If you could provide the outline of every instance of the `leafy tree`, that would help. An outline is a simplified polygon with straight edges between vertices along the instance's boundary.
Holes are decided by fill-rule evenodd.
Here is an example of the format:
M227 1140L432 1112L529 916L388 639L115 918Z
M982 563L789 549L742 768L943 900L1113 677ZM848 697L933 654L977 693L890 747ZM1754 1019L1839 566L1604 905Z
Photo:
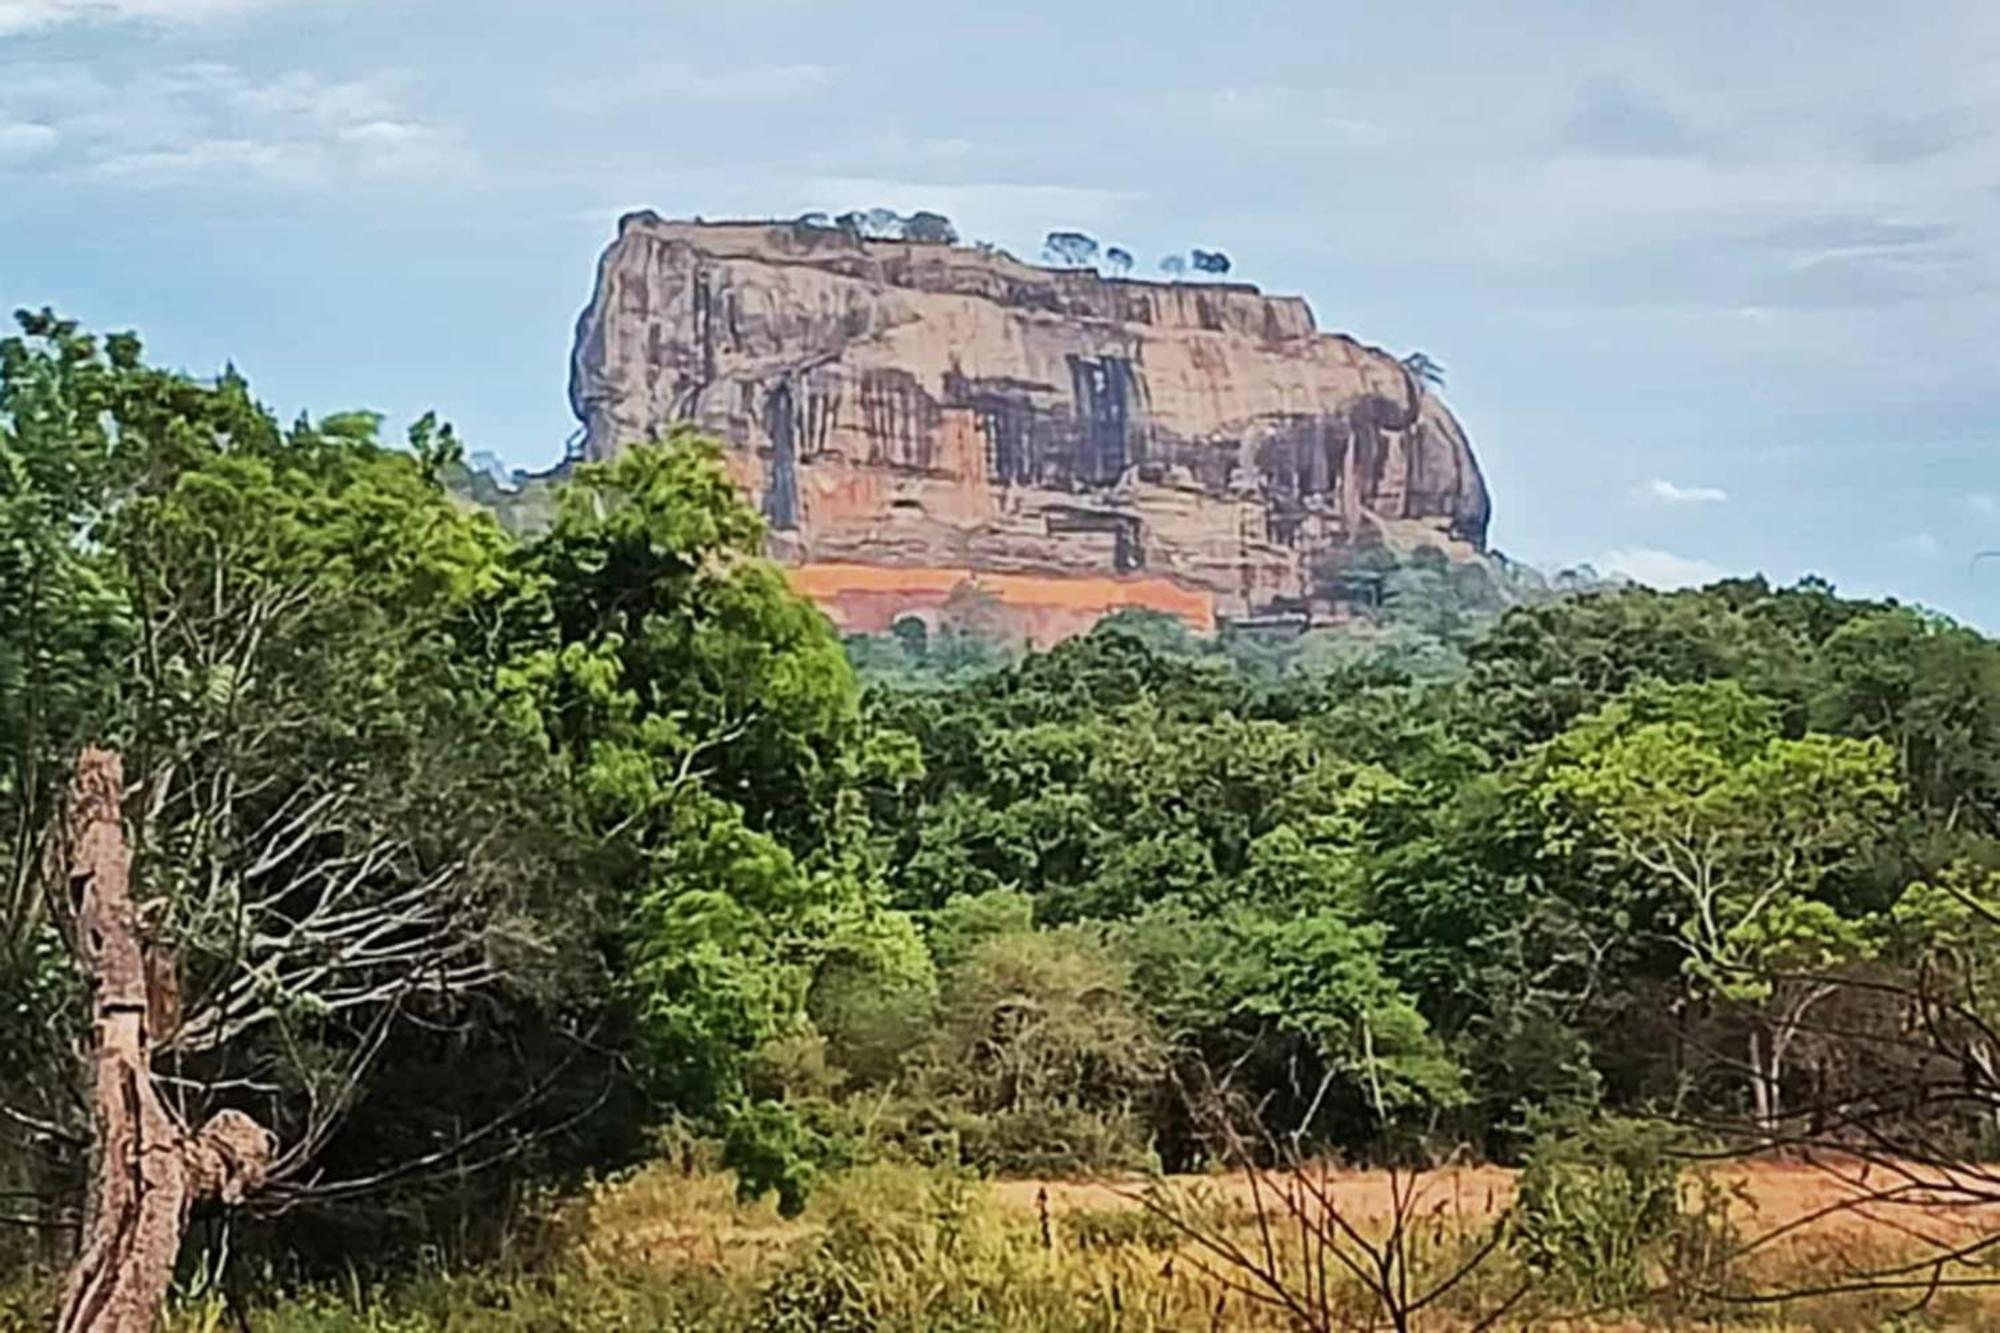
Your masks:
M703 1124L752 1117L730 1141L760 1165L742 1178L749 1191L797 1179L764 1168L797 1136L751 1133L787 1122L755 1107L747 1064L760 1047L808 1032L815 1008L863 1078L883 1073L895 1045L870 985L901 995L922 1017L922 977L864 942L884 945L906 929L879 915L870 886L863 786L875 781L892 786L910 776L908 751L862 730L858 686L829 623L760 554L762 526L723 471L715 442L684 431L576 472L548 533L522 549L498 610L510 645L503 677L513 715L543 740L573 785L606 887L607 950L637 1019L640 1065L659 1104Z
M1142 1158L1145 1137L1140 1113L1153 1098L1163 1067L1163 1050L1151 1023L1131 993L1124 964L1096 931L1075 927L1051 931L1017 931L984 937L945 976L944 997L924 1084L926 1096L956 1105L970 1115L955 1121L969 1160L978 1165L1030 1171L1136 1165Z
M1739 590L1723 584L1707 590L1664 593L1642 588L1587 591L1582 595L1516 608L1468 649L1473 689L1491 725L1491 742L1510 754L1552 737L1631 686L1649 680L1683 685L1734 678L1749 691L1777 703L1784 727L1794 730L1803 725L1813 644L1786 613L1796 594L1773 593L1760 584Z
M696 790L724 793L738 813L731 818L791 851L820 845L839 821L830 792L852 770L859 725L859 693L832 630L814 607L792 594L778 570L760 558L762 527L723 471L714 442L681 432L660 445L627 449L613 462L582 467L562 496L554 528L523 549L509 611L517 644L505 680L574 772L595 816L639 847L678 825Z
M1112 245L1105 250L1104 257L1106 265L1114 275L1123 276L1130 273L1134 265L1134 257L1127 249Z
M938 971L949 974L963 967L980 947L996 937L1025 934L1034 928L1034 908L1032 899L1021 893L1003 890L976 894L962 894L952 897L936 910L925 914L926 940Z
M1933 817L1946 835L2000 834L2000 662L2000 649L1973 631L1899 607L1851 618L1826 635L1817 652L1810 715L1814 725L1839 734L1881 738L1892 750L1915 803Z
M1213 916L1171 903L1137 918L1124 937L1139 988L1194 1071L1182 1077L1227 1113L1241 1106L1260 1106L1264 1123L1299 1147L1360 1139L1356 1126L1385 1126L1400 1116L1456 1106L1465 1098L1460 1072L1407 995L1381 970L1381 929L1352 923L1340 911L1322 908L1292 915L1245 904Z
M1610 853L1672 902L1687 978L1699 992L1751 1008L1755 1015L1746 1044L1758 1122L1769 1129L1778 1122L1787 1057L1809 1009L1831 993L1823 975L1864 956L1874 947L1866 911L1840 897L1841 878L1879 833L1899 795L1889 750L1883 743L1813 735L1792 741L1776 734L1773 708L1730 682L1706 686L1636 690L1579 723L1551 747L1541 785L1558 846L1578 837L1601 837Z
M1187 272L1187 261L1185 257L1176 253L1163 257L1159 264L1160 271L1171 280L1177 281Z
M1218 276L1227 274L1232 266L1229 258L1224 252L1195 249L1190 253L1190 263L1195 271Z
M903 239L917 243L953 245L958 243L959 235L950 220L942 214L920 210L910 215L904 220Z
M868 240L905 240L905 220L895 211L885 207L869 208L863 216L862 233Z
M1067 231L1051 231L1045 239L1043 257L1046 262L1058 267L1081 268L1090 266L1098 255L1098 244L1095 239L1081 232Z
M23 335L0 350L0 441L33 446L34 464L11 469L6 511L34 597L15 601L0 653L30 698L27 722L10 737L12 783L0 803L18 857L49 838L52 778L85 739L116 746L130 792L121 829L134 848L132 889L151 956L151 1061L172 1073L174 1106L193 1125L225 1110L268 1127L280 1145L266 1188L287 1192L297 1226L364 1176L376 1194L409 1206L412 1187L496 1151L520 1159L534 1154L536 1058L473 1031L475 1009L558 1059L568 1021L558 1011L588 988L571 927L553 905L561 859L540 837L534 813L548 789L546 764L501 721L475 628L477 606L503 579L504 536L490 519L454 504L434 475L454 457L455 440L432 420L417 423L408 453L377 444L375 416L355 413L280 429L232 372L209 384L146 366L135 338L94 339L47 314L22 317ZM5 1098L10 1122L44 1125L42 1144L89 1146L74 1060L86 1019L77 986L54 973L75 904L44 880L55 864L12 865L4 985L20 1073ZM488 1076L513 1094L493 1099L486 1079L465 1079L409 1119L420 1149L383 1129L413 1057L484 1046ZM33 682L59 649L72 681L52 690ZM37 1185L73 1191L81 1161L74 1155ZM53 637L35 623L52 612L71 624Z
M1941 1052L1958 1051L1969 1068L1968 1084L2000 1087L2000 1008L1994 1004L1995 984L2000 981L2000 873L1960 862L1946 867L1941 873L1910 885L1896 902L1889 917L1898 960L1920 980L1909 992L1933 1030L1931 1038Z
M824 1035L834 1064L857 1086L883 1085L892 1080L931 1028L938 994L937 969L913 920L901 914L874 911L838 923L822 944L807 996L807 1010L817 1032Z
M5 838L5 968L16 986L60 990L63 964L44 911L43 876L73 758L118 706L120 671L135 638L134 610L112 559L85 538L109 504L129 453L112 415L139 366L137 341L123 336L104 343L45 310L18 316L23 336L0 340L0 747L0 834ZM51 1107L63 1099L61 1086L33 1086L47 1075L66 1085L62 1044L79 1029L69 1022L50 1032L46 1011L28 1010L8 1046L21 1055L16 1093L27 1093L27 1106Z

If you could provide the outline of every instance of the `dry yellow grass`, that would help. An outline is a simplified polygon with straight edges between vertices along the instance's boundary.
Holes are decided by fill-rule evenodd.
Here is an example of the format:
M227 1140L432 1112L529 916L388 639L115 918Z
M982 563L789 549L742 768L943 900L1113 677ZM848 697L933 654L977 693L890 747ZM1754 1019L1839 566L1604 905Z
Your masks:
M692 1270L739 1282L762 1282L813 1253L815 1244L859 1217L908 1249L891 1275L921 1300L970 1275L949 1271L959 1263L982 1265L978 1279L1043 1287L1022 1309L1046 1309L1068 1300L1112 1312L1059 1327L1175 1329L1285 1327L1285 1320L1235 1297L1221 1303L1229 1317L1217 1323L1218 1289L1193 1260L1199 1257L1167 1229L1142 1226L1147 1189L1195 1191L1218 1223L1244 1237L1254 1234L1256 1191L1242 1174L1147 1180L1009 1180L968 1187L983 1248L977 1261L925 1234L923 1173L883 1168L838 1182L800 1220L780 1220L767 1206L737 1204L725 1179L655 1169L598 1192L572 1230L569 1254L590 1269L627 1273L648 1269L663 1278ZM2000 1232L2000 1219L1980 1212L1853 1206L1857 1190L1882 1183L1850 1163L1762 1162L1715 1173L1743 1236L1778 1235L1744 1270L1759 1290L1787 1290L1821 1284L1919 1254L1927 1237L1951 1243ZM1740 1307L1727 1322L1739 1329L2000 1328L2000 1301L1974 1291L1942 1293L1908 1316L1920 1292L1852 1294L1785 1305ZM1512 1202L1515 1174L1496 1167L1460 1167L1428 1173L1416 1211L1436 1234L1458 1243L1487 1234ZM1331 1173L1329 1189L1343 1215L1369 1233L1385 1231L1393 1213L1390 1173L1361 1170ZM1675 1326L1663 1317L1637 1322L1625 1317L1578 1320L1526 1305L1505 1327L1597 1330ZM1055 1328L1020 1314L995 1328ZM1433 1328L1462 1326L1464 1318L1433 1313Z
M1199 1226L1253 1248L1259 1243L1252 1188L1242 1176L1184 1177L1169 1181L978 1181L912 1167L867 1167L826 1180L801 1219L780 1219L769 1205L737 1202L730 1178L658 1165L597 1187L562 1209L548 1254L526 1267L434 1274L376 1289L303 1291L255 1313L255 1333L524 1333L867 1329L883 1333L1198 1333L1296 1328L1284 1315L1224 1287L1185 1236L1146 1210L1139 1197L1151 1185L1202 1199L1188 1214ZM1895 1212L1842 1209L1859 1175L1837 1163L1778 1163L1733 1170L1722 1176L1743 1233L1753 1235L1799 1222L1739 1275L1766 1290L1822 1283L1914 1253L1922 1241ZM1918 1293L1851 1294L1778 1306L1688 1307L1646 1298L1635 1313L1580 1312L1545 1287L1532 1290L1496 1328L1587 1333L1694 1326L1749 1332L2000 1329L2000 1303L1981 1292L1942 1292L1916 1310ZM1468 1167L1431 1173L1423 1181L1416 1263L1433 1278L1489 1235L1512 1199L1514 1175L1497 1169ZM1439 1332L1469 1328L1527 1280L1519 1259L1502 1246L1473 1280L1424 1312L1414 1327ZM1384 1231L1392 1213L1389 1173L1345 1170L1327 1178L1341 1215L1372 1235ZM1928 1216L1926 1233L1948 1241L2000 1233L1980 1211ZM195 1302L176 1312L174 1333L218 1333L229 1325L216 1304ZM1333 1308L1361 1329L1375 1307L1359 1284L1346 1282L1334 1293ZM1276 1238L1280 1267L1301 1271L1296 1233Z

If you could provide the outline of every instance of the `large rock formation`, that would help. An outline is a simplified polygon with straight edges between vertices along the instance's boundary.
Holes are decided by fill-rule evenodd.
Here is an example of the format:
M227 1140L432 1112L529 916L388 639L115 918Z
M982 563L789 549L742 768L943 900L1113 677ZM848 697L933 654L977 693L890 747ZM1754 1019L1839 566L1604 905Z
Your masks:
M671 222L641 213L624 218L578 328L570 392L593 459L688 420L726 439L731 470L770 522L772 551L847 629L881 630L895 617L977 600L1040 640L1074 631L1116 606L1155 606L1206 629L1220 619L1331 614L1342 598L1341 553L1361 544L1436 545L1463 557L1483 547L1489 504L1479 469L1458 422L1392 355L1317 329L1305 302L1238 284L1136 281L1031 267L997 252L939 244L866 241L837 230L793 224Z

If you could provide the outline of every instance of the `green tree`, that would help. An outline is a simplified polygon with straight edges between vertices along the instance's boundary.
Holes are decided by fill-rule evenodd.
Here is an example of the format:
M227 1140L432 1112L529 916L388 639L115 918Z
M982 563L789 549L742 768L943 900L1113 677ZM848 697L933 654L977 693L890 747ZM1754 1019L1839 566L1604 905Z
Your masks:
M1191 1071L1183 1081L1225 1116L1254 1106L1259 1124L1299 1149L1336 1141L1359 1145L1405 1116L1455 1107L1465 1100L1461 1072L1408 996L1382 968L1382 931L1325 908L1290 914L1244 904L1213 915L1170 903L1137 918L1120 936L1133 965L1134 981Z
M953 1120L966 1158L975 1165L1030 1172L1140 1165L1147 1145L1143 1113L1155 1098L1165 1055L1153 1024L1132 993L1126 965L1095 928L1072 926L1049 930L1012 931L980 939L944 978L943 1000L922 1086L925 1096L960 1111Z
M637 1020L641 1067L659 1111L709 1124L742 1122L727 1138L740 1152L746 1190L778 1185L796 1196L797 1171L770 1166L811 1136L761 1133L793 1122L770 1109L754 1110L748 1063L758 1048L810 1032L815 1006L861 1077L880 1075L904 1026L927 1004L923 979L862 942L915 941L881 906L866 828L870 786L889 792L915 774L911 749L863 725L858 684L829 623L760 553L763 527L724 472L715 442L684 431L579 470L559 498L554 525L519 551L514 578L494 600L510 640L501 680L515 718L545 742L580 798L579 830L600 870L606 955ZM907 1020L881 1011L889 996L863 994L879 983L917 1008Z
M1750 1010L1747 1061L1757 1122L1769 1130L1779 1121L1785 1064L1808 1010L1832 992L1824 975L1867 955L1873 945L1867 912L1841 897L1842 875L1861 859L1890 817L1899 794L1890 752L1882 742L1811 735L1793 741L1775 733L1775 707L1728 681L1705 686L1640 688L1581 721L1548 748L1540 789L1557 847L1593 838L1670 903L1688 981L1699 991Z
M1908 988L1939 1055L1958 1054L1966 1069L1966 1083L1978 1093L1968 1101L1968 1110L1984 1100L1994 1129L2000 1129L2000 1107L1993 1106L1993 1092L2000 1089L2000 1009L1993 998L2000 979L2000 872L1959 862L1926 879L1911 884L1894 905L1891 918L1899 959L1918 980Z
M1810 718L1816 727L1836 734L1880 738L1891 747L1913 803L1948 837L2000 834L2000 649L1977 633L1938 618L1900 608L1861 615L1846 621L1825 637L1817 656Z
M536 1117L520 1100L535 1078L469 1024L475 1010L550 1049L564 1042L559 1010L581 975L553 889L561 872L535 818L548 766L501 723L475 621L479 605L504 576L505 538L490 520L453 504L433 475L454 447L448 431L420 422L408 453L379 445L372 414L352 414L280 428L233 372L207 383L145 365L136 338L97 340L42 314L0 350L0 451L19 454L2 506L31 596L8 597L0 659L19 668L0 686L21 708L0 815L14 838L4 983L20 1074L5 1094L9 1124L37 1123L39 1143L88 1146L73 1058L84 1027L77 987L50 972L73 904L47 880L55 776L83 740L118 748L132 795L125 812L159 1003L152 1058L173 1076L173 1104L191 1125L224 1108L247 1112L276 1133L281 1149L272 1186L307 1206L342 1192L344 1176L374 1177L382 1195L466 1164L462 1134L518 1159L529 1154ZM491 1084L466 1077L425 1104L399 1104L400 1075L441 1048L485 1047ZM43 679L61 661L67 684Z

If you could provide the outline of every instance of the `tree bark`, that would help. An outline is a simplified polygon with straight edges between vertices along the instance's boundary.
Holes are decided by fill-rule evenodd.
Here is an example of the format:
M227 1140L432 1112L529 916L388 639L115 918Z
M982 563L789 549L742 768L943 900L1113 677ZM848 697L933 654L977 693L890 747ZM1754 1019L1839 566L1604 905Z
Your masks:
M1753 1105L1755 1120L1760 1130L1769 1135L1775 1129L1777 1117L1776 1101L1778 1094L1774 1075L1769 1065L1761 1032L1753 1026L1748 1038L1748 1053L1752 1076Z
M151 1333L165 1301L190 1211L198 1199L217 1198L234 1204L261 1185L274 1153L272 1136L245 1113L226 1109L190 1133L159 1094L151 1069L152 1023L162 1007L153 982L162 969L148 964L148 950L130 883L130 855L122 825L123 769L117 753L93 748L80 755L70 802L71 893L76 912L74 950L92 988L94 1008L89 1059L97 1160L81 1250L67 1278L57 1333Z

